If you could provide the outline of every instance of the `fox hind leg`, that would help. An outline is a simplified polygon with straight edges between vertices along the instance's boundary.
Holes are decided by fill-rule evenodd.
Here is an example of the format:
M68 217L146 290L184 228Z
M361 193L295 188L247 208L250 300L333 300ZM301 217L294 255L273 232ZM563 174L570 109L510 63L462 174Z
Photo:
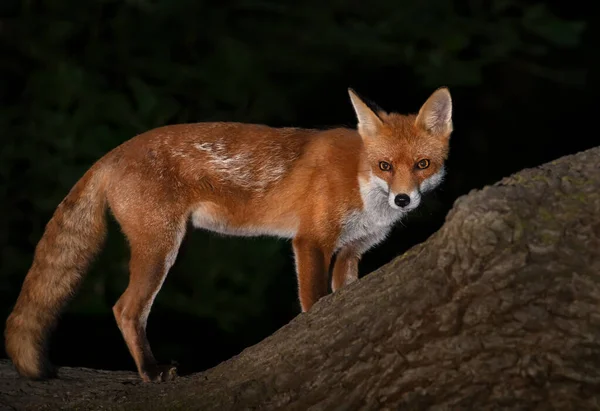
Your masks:
M185 223L183 222L175 227L165 224L160 231L155 225L142 236L137 231L135 238L128 234L131 249L129 285L113 308L114 315L129 350L136 364L139 373L142 379L147 382L157 382L171 380L176 376L175 367L167 365L159 365L155 359L146 335L146 325L149 313L155 298L176 258L182 239L185 233ZM123 227L126 234L128 229Z

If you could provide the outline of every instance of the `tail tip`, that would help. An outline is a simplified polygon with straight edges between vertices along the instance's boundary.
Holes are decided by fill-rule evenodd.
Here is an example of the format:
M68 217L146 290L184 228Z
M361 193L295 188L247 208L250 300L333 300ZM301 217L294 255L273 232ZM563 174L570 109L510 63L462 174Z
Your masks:
M34 380L42 380L57 377L57 370L46 357L46 348L42 341L40 328L35 326L23 327L22 318L16 315L11 315L8 320L5 332L5 350L12 362L15 369L22 376Z
M28 379L36 381L41 381L50 379L58 377L57 368L47 361L41 364L22 363L13 359L13 365L19 375Z

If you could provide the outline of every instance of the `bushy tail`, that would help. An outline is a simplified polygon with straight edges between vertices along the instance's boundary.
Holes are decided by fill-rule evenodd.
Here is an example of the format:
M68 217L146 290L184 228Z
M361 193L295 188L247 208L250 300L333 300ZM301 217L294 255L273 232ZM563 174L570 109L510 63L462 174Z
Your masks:
M102 171L96 164L76 184L57 208L36 248L33 263L26 277L13 311L8 318L5 333L5 347L17 370L21 375L34 379L41 379L55 376L55 370L46 358L46 339L55 325L58 315L77 287L84 272L102 244L106 233L106 198Z

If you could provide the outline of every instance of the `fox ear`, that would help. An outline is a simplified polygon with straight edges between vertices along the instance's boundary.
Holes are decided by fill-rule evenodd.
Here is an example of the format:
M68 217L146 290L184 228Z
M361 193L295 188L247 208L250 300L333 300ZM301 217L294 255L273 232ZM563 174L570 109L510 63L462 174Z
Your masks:
M453 129L452 118L452 101L450 93L447 88L443 87L435 91L422 106L418 114L415 125L433 134L438 134L447 135L451 133Z
M356 93L353 89L349 88L348 90L350 97L353 106L358 120L358 124L357 128L361 136L371 136L377 133L378 130L383 123L381 119Z

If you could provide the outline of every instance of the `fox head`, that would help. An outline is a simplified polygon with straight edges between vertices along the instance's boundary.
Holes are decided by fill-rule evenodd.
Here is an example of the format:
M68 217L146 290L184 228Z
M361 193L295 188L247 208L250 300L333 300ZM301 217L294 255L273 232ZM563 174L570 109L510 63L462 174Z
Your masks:
M450 94L447 88L440 88L433 93L422 106L417 115L405 115L394 113L387 113L381 110L374 111L349 88L350 97L358 119L357 129L364 143L364 159L368 172L367 183L371 197L375 195L380 199L383 195L387 196L387 202L392 209L407 212L418 207L421 201L421 195L439 185L445 176L444 163L448 155L450 135L453 129L452 120L452 103Z

